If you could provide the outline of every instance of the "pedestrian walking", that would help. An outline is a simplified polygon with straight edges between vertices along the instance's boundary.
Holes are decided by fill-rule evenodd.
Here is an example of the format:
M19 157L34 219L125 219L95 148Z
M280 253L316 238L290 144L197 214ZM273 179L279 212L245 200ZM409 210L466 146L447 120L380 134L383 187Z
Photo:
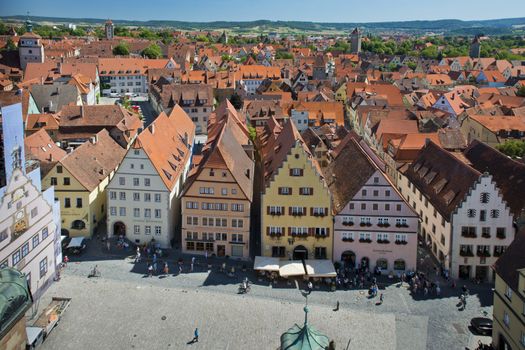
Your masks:
M440 296L441 289L440 288L438 284L436 287L436 295L439 296Z
M155 261L154 260L152 268L154 273L157 273L157 262Z
M169 269L168 264L166 261L164 264L163 271L164 275L168 275L169 273Z
M199 340L199 332L198 328L195 328L193 342L198 342Z
M135 261L135 263L139 263L141 258L141 254L139 250L137 250Z
M190 270L192 273L194 269L195 257L192 257L191 262Z
M383 297L384 299L383 294L384 293L380 293L380 299L379 304L381 305L383 302Z
M179 274L183 273L182 272L182 262L179 261L178 266L179 270Z
M67 255L65 257L64 255L63 262L63 266L66 267L69 261L69 259Z
M110 242L108 239L106 243L108 252L110 251L110 246L111 248Z
M153 275L153 266L150 264L148 264L148 273L149 277L152 277Z
M313 285L311 281L309 281L307 285L308 290L310 293L313 289Z
M205 259L207 263L208 256L208 252L206 249L205 254Z

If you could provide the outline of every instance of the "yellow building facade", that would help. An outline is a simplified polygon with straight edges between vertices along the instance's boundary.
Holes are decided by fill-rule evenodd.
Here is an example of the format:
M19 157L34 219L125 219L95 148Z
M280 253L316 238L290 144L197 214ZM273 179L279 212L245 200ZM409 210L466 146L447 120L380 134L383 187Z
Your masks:
M494 293L492 342L496 349L504 349L521 350L525 349L525 256L523 252L525 249L525 231L522 230L504 253L498 260L494 266L496 276Z
M332 259L333 235L333 224L331 212L331 199L330 194L314 157L308 152L300 138L296 138L295 142L286 150L277 149L273 161L278 161L278 152L287 152L281 164L268 176L261 200L262 250L262 256L268 256L279 257L285 259ZM268 159L265 162L267 166Z

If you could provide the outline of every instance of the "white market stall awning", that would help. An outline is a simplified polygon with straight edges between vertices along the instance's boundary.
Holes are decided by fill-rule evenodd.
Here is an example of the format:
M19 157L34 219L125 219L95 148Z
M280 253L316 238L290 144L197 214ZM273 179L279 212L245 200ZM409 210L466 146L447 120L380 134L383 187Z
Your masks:
M81 247L85 238L86 237L73 237L69 243L67 247L68 248L72 248Z
M300 276L305 275L306 271L305 272L304 267L302 261L298 260L292 260L290 261L280 261L280 264L279 273L281 277L285 277Z
M267 271L274 272L278 272L280 267L280 263L279 258L273 257L268 257L256 256L254 262L254 270Z
M336 277L336 272L333 263L329 260L305 260L306 272L309 277L329 278Z

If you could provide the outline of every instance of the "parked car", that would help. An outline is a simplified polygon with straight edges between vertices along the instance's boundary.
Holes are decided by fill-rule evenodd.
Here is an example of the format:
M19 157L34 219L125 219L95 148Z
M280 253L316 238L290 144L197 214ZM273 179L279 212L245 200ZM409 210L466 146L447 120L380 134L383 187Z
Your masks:
M67 254L72 255L78 255L82 253L82 252L86 247L86 238L84 237L72 237L70 241L66 248L66 250Z
M111 93L110 92L109 97L113 98L117 98L120 97L120 94L116 93Z
M492 334L493 324L493 320L489 318L480 317L476 317L471 320L471 325L472 327L477 333L485 335L490 335Z

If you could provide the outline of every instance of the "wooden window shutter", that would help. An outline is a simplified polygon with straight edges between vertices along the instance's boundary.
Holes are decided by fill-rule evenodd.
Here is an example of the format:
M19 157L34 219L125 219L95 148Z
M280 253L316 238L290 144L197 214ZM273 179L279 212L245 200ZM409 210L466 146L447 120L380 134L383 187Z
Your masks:
M292 176L293 176L293 170L291 167L289 170L289 175Z
M282 189L280 186L278 189L278 194L281 195L282 193Z
M307 208L305 207L303 207L302 213L303 215L307 215Z
M310 189L310 195L313 195L314 193L314 189L312 186Z
M283 205L281 208L281 214L284 215L285 213L285 208Z
M291 227L288 227L288 235L291 235Z
M284 235L286 232L286 228L285 227L281 227L281 233Z
M267 206L267 214L270 214L270 206Z
M324 210L324 215L328 215L328 208L325 207Z
M301 168L300 171L300 176L303 176L304 172L304 169Z
M268 225L266 228L266 234L269 235L270 233L270 228Z
M288 207L289 211L288 209L288 215L292 215L292 207Z
M314 235L314 228L310 227L308 229L308 235L310 236Z
M312 207L310 207L310 216L313 216L314 214L314 208Z
M329 236L330 234L330 229L328 228L326 228L326 236Z
M288 194L291 195L292 195L292 188L290 187L288 187Z

